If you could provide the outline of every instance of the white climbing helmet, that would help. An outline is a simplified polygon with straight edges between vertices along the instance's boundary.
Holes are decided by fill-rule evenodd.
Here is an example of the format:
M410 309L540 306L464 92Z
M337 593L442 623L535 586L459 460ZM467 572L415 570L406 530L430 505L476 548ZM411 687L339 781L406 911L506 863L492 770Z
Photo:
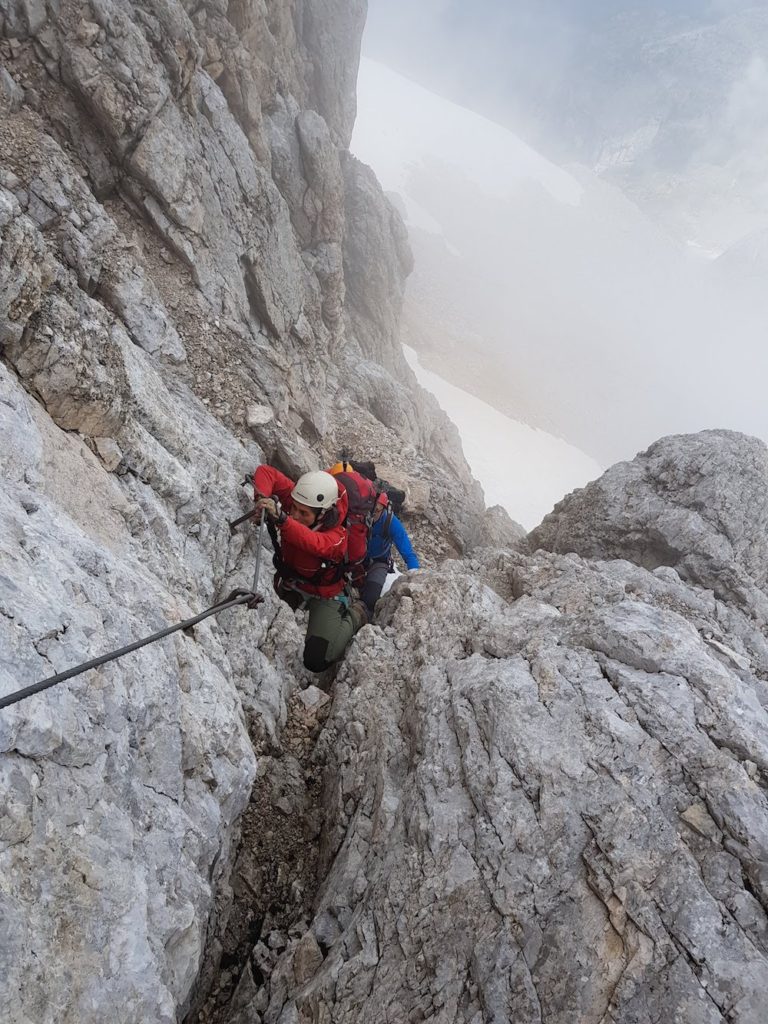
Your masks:
M312 508L328 509L335 505L339 497L339 490L337 482L331 474L323 471L314 471L301 475L290 495L295 501Z

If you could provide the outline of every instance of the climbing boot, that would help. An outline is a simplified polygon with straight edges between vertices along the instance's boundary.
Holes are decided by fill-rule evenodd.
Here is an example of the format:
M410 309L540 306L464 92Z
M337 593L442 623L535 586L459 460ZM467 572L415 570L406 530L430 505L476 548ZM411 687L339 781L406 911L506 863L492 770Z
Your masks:
M349 605L349 613L353 620L355 627L355 631L357 631L370 621L370 613L365 603L361 600L356 600Z

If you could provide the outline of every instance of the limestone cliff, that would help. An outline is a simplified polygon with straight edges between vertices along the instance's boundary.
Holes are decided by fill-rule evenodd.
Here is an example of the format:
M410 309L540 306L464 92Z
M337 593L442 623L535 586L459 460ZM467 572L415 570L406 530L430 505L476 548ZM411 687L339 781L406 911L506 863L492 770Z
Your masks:
M640 457L566 499L532 537L533 554L485 549L404 582L373 629L366 630L338 675L333 707L316 756L325 767L320 885L310 930L277 960L262 1020L290 1024L297 1021L584 1022L761 1022L768 985L768 645L763 614L767 451L764 444L725 431L662 440ZM650 551L663 533L670 542L674 523L675 546L693 564L714 566L729 544L733 549L721 597L716 575L695 584L681 561L659 556L646 568L637 563L637 538L646 532ZM307 976L307 950L322 952ZM593 536L589 560L574 554ZM728 583L738 573L739 597Z
M11 1024L140 1024L190 1019L245 1024L345 1021L763 1022L768 981L768 747L765 541L767 454L762 443L723 432L666 440L563 502L528 541L494 509L486 515L451 424L417 387L398 349L397 318L410 257L400 222L369 171L347 154L364 3L355 1L0 0L0 694L183 619L253 578L253 532L228 533L227 521L249 506L239 481L262 458L295 473L327 463L346 445L409 482L410 527L429 568L398 583L320 692L300 664L301 622L263 585L265 606L227 614L0 712L0 1006Z
M344 151L355 114L354 82L365 6L363 2L221 3L2 0L0 6L0 446L1 473L0 684L5 693L206 608L236 584L250 585L254 551L247 534L230 539L226 523L248 505L239 481L265 458L294 473L334 460L341 445L422 478L438 509L444 494L468 495L447 542L461 549L480 506L454 431L434 404L426 404L395 346L394 330L407 259L396 220L370 178L363 197L360 175ZM279 744L289 694L308 679L298 659L300 628L271 595L263 614L233 613L0 714L0 971L4 1019L16 1021L172 1021L191 999L207 945L213 963L242 812L261 759ZM359 313L345 303L345 251L353 251L358 275L366 245L368 261L394 270L354 286Z

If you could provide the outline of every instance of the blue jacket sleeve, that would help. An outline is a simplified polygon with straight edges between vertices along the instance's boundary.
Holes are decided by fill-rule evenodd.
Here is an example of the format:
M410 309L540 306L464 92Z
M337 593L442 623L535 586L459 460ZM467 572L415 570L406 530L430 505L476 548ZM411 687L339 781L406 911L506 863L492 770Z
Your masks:
M409 537L404 527L397 517L393 516L391 521L390 530L390 536L400 554L403 558L408 569L416 569L420 568L420 562L413 548Z

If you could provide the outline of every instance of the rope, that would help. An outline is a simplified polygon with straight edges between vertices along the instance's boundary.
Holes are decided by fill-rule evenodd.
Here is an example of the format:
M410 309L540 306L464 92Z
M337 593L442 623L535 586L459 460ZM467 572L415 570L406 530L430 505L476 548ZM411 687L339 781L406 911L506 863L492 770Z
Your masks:
M101 656L0 698L0 710L93 668L98 667L170 635L175 632L187 629L209 617L220 613L230 608L245 604L251 609L264 600L253 592L242 590L234 590L222 601L194 617L190 618L112 652ZM258 582L258 574L254 582Z

